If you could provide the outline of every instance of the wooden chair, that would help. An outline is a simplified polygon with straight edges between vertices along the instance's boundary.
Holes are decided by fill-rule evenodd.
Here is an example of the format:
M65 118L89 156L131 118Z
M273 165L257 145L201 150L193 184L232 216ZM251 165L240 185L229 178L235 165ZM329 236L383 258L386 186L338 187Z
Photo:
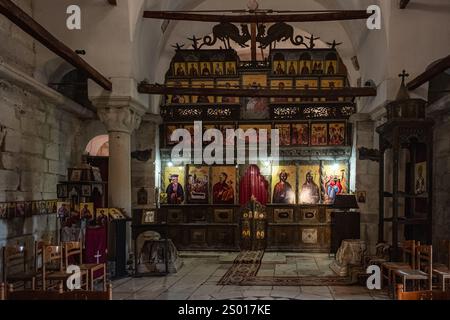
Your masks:
M437 278L437 281L441 290L446 292L446 283L450 278L450 240L440 240L438 244L437 257L437 263L433 264L433 276Z
M401 284L397 284L396 289L396 294L397 300L450 300L450 292L434 291L430 290L420 291L414 291L406 292L402 289L405 287Z
M382 280L381 282L382 286L385 278L388 282L388 288L392 290L392 294L394 290L393 283L393 271L401 268L404 269L409 269L407 268L414 269L415 267L415 262L416 246L421 244L413 240L407 240L402 243L402 253L403 255L402 262L385 262L381 264L381 270Z
M67 273L64 268L63 261L63 250L62 246L51 246L46 245L43 247L42 258L42 290L45 291L54 286L47 286L47 281L60 283L64 285L67 281L71 274ZM87 277L87 272L82 270L81 271L81 275L82 279ZM87 280L81 283L84 284L87 290Z
M416 248L417 269L413 268L405 269L398 269L394 271L394 276L402 278L403 288L406 289L406 285L408 280L417 281L427 281L427 289L431 291L432 290L433 268L432 264L433 264L432 245L421 245Z
M381 242L376 245L376 254L374 255L368 255L364 257L364 266L365 270L368 266L372 265L376 265L381 266L382 263L388 262L389 258L389 255L390 245L384 242Z
M37 274L34 269L30 269L27 265L27 249L23 246L5 246L2 251L3 263L3 279L2 279L5 284L12 284L23 283L25 289L27 283L31 283L31 289L35 291L36 284L36 280Z
M84 264L83 261L82 242L63 242L65 262L66 269L71 263L70 261L73 257L76 260L75 265L78 265L82 271L86 271L88 274L89 287L88 285L89 290L94 290L94 283L99 280L102 280L103 284L103 290L106 291L106 264ZM96 276L96 273L100 273L101 270L101 274Z
M24 300L28 301L45 300L49 301L52 300L95 300L97 301L112 300L112 286L110 283L107 287L107 290L101 291L87 291L79 290L64 292L62 282L58 286L57 291L35 291L31 290L23 291L14 291L12 287L10 287L6 295L7 300Z

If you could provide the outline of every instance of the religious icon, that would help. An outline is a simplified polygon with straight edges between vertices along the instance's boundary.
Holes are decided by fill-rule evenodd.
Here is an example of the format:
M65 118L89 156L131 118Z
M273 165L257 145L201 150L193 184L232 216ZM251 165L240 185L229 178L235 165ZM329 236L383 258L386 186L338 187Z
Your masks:
M23 202L19 202L16 204L16 208L15 217L20 218L24 218L25 216L25 203Z
M200 75L198 63L194 62L190 62L189 64L188 62L188 73L190 77L198 77Z
M270 124L241 124L243 125L239 125L239 129L243 130L244 134L248 133L245 138L245 143L247 144L254 140L255 141L259 143L266 143L270 142L271 138L271 131L272 129ZM255 134L255 136L251 135L252 131L246 132L250 130L253 129ZM264 132L268 133L264 135Z
M94 181L98 182L102 182L102 178L100 169L96 167L92 167L92 171L94 176Z
M117 208L109 208L108 210L108 214L111 219L114 220L124 219L125 217L121 211Z
M94 203L80 203L80 219L87 221L91 221L94 217Z
M95 219L98 225L102 225L102 226L106 225L109 219L109 209L107 208L97 208L96 211Z
M167 204L179 204L183 203L185 195L184 194L184 190L183 186L184 182L184 167L166 167L164 175L164 185L167 197Z
M142 213L142 219L141 224L151 224L155 223L155 218L156 214L154 210L150 210L144 209Z
M186 189L187 199L188 203L200 203L207 204L209 197L208 198L209 192L209 167L204 166L204 167L189 166L188 173Z
M213 62L213 74L216 76L222 76L224 75L223 64L222 62Z
M57 197L60 198L67 198L68 196L68 192L67 185L65 184L58 184L57 187Z
M91 195L91 185L82 185L81 192L83 197L90 197Z
M274 69L273 70L274 75L285 75L286 73L286 61L282 61L278 60L280 61L274 61L273 64Z
M320 187L319 189L320 181L320 165L303 165L299 167L299 204L318 204L320 200Z
M366 203L366 192L364 191L358 191L357 194L357 201L360 203Z
M202 62L201 65L202 66L201 69L201 75L204 76L209 76L207 77L211 76L211 67L209 62Z
M292 89L292 81L290 80L271 80L270 84L272 89L281 91L284 90ZM282 97L271 98L271 101L277 103L285 103L289 101L292 101L292 98L290 98L282 96Z
M300 74L303 75L308 75L310 74L311 66L311 61L309 60L303 60L305 61L300 61Z
M137 195L137 199L138 205L144 205L148 203L148 195L147 190L143 187L138 191Z
M272 191L273 189L272 203L277 204L295 204L296 174L296 166L274 166L272 169Z
M175 73L174 75L178 77L182 77L186 76L187 72L186 71L186 64L184 63L174 63L174 67Z
M288 64L288 75L289 75L293 76L297 74L297 62L295 61L289 61Z
M292 145L296 145L301 146L309 145L309 124L307 123L298 123L292 125L292 136L291 134L292 141Z
M344 145L345 143L345 123L330 123L329 126L329 144L332 145Z
M312 69L311 74L316 74L318 75L323 74L323 61L319 60L320 61L311 61L312 67Z
M323 161L322 166L322 171L321 184L323 196L324 203L329 204L333 204L337 194L344 194L348 193L348 164L345 162L332 162L328 163Z
M45 215L49 213L48 210L46 201L39 201L38 208L38 214L41 215Z
M189 96L185 96L177 94L173 94L175 95L167 95L167 103L172 104L184 104L189 102ZM189 82L187 81L180 81L176 80L178 81L169 81L167 82L167 86L173 88L188 88L189 86Z
M205 89L206 88L214 88L214 82L212 81L192 81L192 87L195 88ZM195 103L214 103L214 96L210 96L202 95L200 96L192 96L192 101Z
M300 90L305 90L317 89L319 84L317 79L299 79L301 80L296 80L296 88ZM297 98L296 102L297 101L304 102L310 102L318 100L318 98L312 98L306 97L304 98Z
M81 178L82 170L73 169L70 176L70 181L72 181L77 182L81 180Z
M172 142L171 137L174 131L178 129L179 128L175 125L167 125L166 130L166 143L168 146L177 144L179 142L177 141L173 141Z
M325 89L332 90L344 87L344 83L343 79L339 78L322 78L320 83L321 89ZM334 101L338 100L340 101L344 98L329 97L327 98L323 98L320 100L325 101Z
M327 124L325 123L313 123L311 126L311 145L314 146L326 146L328 142L327 139L328 133L327 128Z
M266 119L270 116L268 99L261 97L249 97L244 99L243 118L246 119ZM242 76L242 81L244 89L259 90L267 87L267 75L263 74L248 74Z
M237 74L236 69L236 62L227 62L225 63L226 67L226 75L235 75Z
M427 173L426 162L415 163L415 184L414 189L415 187L415 193L418 195L423 194L427 192Z
M337 68L337 61L333 61L331 60L326 62L326 74L328 75L332 75L336 74Z
M217 81L217 83L216 87L220 89L227 89L227 90L231 89L235 89L239 88L239 81L235 80L219 80L221 81ZM235 104L239 103L239 101L237 97L217 97L217 101L218 103L229 104Z
M289 146L291 143L291 128L290 124L276 124L274 128L279 130L279 141L281 146Z
M57 202L57 215L60 220L63 221L70 217L70 202Z
M236 176L236 168L232 166L222 166L220 167L212 167L212 173L213 195L213 204L235 204Z

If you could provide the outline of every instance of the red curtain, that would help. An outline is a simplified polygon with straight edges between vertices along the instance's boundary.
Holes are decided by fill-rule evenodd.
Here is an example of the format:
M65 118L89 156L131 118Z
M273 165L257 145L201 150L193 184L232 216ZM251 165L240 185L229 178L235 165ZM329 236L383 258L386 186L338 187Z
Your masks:
M89 226L86 230L85 240L84 261L87 264L107 263L107 230L106 226L102 226L104 227L89 228ZM97 277L101 275L102 271L98 270L94 276Z
M244 205L248 203L253 195L257 201L264 205L267 203L268 197L268 183L266 179L261 175L259 167L256 165L250 165L247 169L244 175L240 181L240 204Z

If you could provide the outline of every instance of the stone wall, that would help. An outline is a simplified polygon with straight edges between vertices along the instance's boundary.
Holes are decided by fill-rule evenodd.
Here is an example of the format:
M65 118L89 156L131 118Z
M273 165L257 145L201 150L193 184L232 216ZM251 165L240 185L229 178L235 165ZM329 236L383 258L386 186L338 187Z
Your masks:
M445 239L450 239L450 150L450 94L428 107L429 111L433 110L430 115L435 121L434 131L433 160L433 244L437 246L438 240Z
M375 128L375 122L371 120L369 116L364 114L357 114L351 118L354 127L353 148L353 155L352 164L356 172L354 186L356 192L361 191L366 191L366 203L358 203L359 207L361 223L361 239L366 241L368 252L373 253L377 242L378 218L378 178L379 166L377 162L366 160L359 160L359 155L357 150L361 147L370 148L368 149L376 148L375 141L377 138L374 132Z
M156 169L155 165L157 150L157 146L155 143L157 139L159 130L157 125L152 118L146 120L144 115L144 118L138 130L133 133L132 140L132 152L137 150L141 151L151 149L152 153L151 158L145 162L132 159L131 167L132 169L132 208L135 209L141 207L150 207L155 205L155 173ZM141 188L144 188L148 196L147 204L143 205L138 205L138 193Z
M74 113L69 113L61 104L53 103L48 95L65 101L63 97L37 82L33 77L35 65L35 41L0 14L0 179L0 202L31 201L56 199L56 186L59 181L66 179L67 167L80 162L80 155L84 145L79 144L81 128L81 122ZM48 215L8 220L0 220L0 247L8 243L24 243L32 249L34 239L55 239L57 227L55 215ZM31 0L16 1L27 13L31 14Z

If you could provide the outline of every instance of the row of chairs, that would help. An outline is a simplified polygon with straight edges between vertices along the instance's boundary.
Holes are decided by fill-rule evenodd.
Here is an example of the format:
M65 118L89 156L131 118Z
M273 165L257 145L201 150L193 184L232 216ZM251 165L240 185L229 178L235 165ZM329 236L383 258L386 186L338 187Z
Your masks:
M383 278L382 284L386 279L390 292L394 293L394 286L400 280L405 291L410 282L415 289L417 284L421 285L425 283L425 289L429 291L433 291L433 279L441 291L446 292L446 283L450 278L450 259L445 263L433 263L433 247L430 245L421 245L419 241L409 240L403 242L402 246L403 258L401 262L391 262L387 261L381 263L381 271ZM450 245L448 245L448 253L450 258Z
M103 291L106 291L107 280L106 267L105 263L91 264L87 264L83 262L83 246L81 242L66 242L59 245L53 245L42 241L40 242L35 242L33 257L30 262L27 248L23 246L5 246L2 251L3 259L3 282L7 286L12 285L14 290L15 285L22 284L25 289L29 283L31 290L35 290L39 288L43 291L50 289L55 288L55 284L65 284L67 280L71 275L67 271L68 266L75 265L80 267L82 287L86 290L94 290L95 282L103 281Z
M27 290L15 291L13 285L8 285L8 291L4 283L0 283L0 300L32 301L37 300L79 300L83 301L88 300L95 300L99 301L104 300L112 300L112 286L110 283L106 291L88 291L80 290L70 291L64 292L63 285L59 283L57 291L49 291Z

